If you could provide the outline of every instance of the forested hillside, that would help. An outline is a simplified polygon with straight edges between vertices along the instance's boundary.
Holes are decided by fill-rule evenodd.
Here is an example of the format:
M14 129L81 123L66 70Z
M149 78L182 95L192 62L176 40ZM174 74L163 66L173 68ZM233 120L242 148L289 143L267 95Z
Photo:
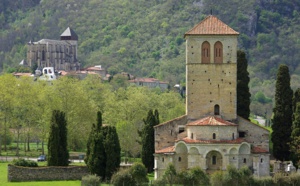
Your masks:
M17 66L22 59L26 58L26 43L31 40L37 41L43 38L54 39L59 39L60 34L69 26L75 30L79 37L79 58L83 66L101 65L112 74L123 71L129 72L137 76L151 76L167 81L172 84L185 82L185 42L183 34L199 22L211 12L227 24L240 33L239 40L239 48L247 52L251 80L250 85L252 96L252 109L259 113L264 113L266 109L271 107L271 99L274 95L274 83L278 65L284 63L289 66L292 77L292 88L300 86L300 68L299 64L300 56L300 1L296 0L174 0L65 0L22 0L16 1L0 0L0 65L1 71L7 71Z

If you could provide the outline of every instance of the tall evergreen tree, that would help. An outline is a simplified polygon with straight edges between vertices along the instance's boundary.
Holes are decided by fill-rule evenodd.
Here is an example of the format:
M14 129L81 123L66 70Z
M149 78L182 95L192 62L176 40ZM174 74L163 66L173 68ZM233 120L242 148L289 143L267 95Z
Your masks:
M104 128L103 126L103 131L105 128L106 132L104 143L105 153L107 158L106 161L105 174L105 178L110 179L114 172L116 172L120 165L121 155L121 149L120 145L119 140L116 129L114 126L105 126Z
M296 167L297 168L299 167L300 155L300 88L298 88L294 94L293 101L293 121L291 137L290 150L291 148L291 159Z
M246 55L244 51L239 50L237 53L237 114L245 119L249 120L250 110L250 99L251 95L249 91L249 87L248 85L250 80L248 70L247 72L248 63L246 57Z
M119 140L115 127L111 126L102 126L102 116L101 112L97 112L97 124L92 126L91 132L90 132L87 145L87 151L85 161L91 173L100 176L102 180L109 180L114 172L119 168L121 159L120 155L121 151Z
M275 102L275 106L273 109L274 116L273 119L273 123L272 127L273 131L271 138L273 145L273 154L276 159L283 161L289 159L290 155L290 151L288 143L290 142L291 131L292 121L292 104L293 92L290 86L290 79L289 70L286 65L280 65L278 70L276 83Z
M50 131L48 142L48 166L66 166L68 165L69 153L67 149L67 123L65 117L65 113L61 111L58 110L54 110L52 114L51 122Z
M146 120L144 118L144 123L145 125L142 130L142 131L139 132L139 134L141 138L142 150L141 155L143 164L144 164L147 169L148 172L153 172L154 164L154 159L153 155L155 152L154 130L154 126L158 124L159 124L159 115L157 110L154 111L154 114L152 110L149 110Z

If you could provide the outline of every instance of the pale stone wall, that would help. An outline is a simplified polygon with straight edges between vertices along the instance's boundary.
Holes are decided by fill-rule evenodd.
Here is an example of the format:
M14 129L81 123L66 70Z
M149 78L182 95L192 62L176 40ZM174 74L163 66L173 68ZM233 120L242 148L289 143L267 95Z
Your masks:
M242 131L246 133L245 139L254 146L259 147L268 151L269 151L269 132L268 130L251 122L240 117L238 117L238 131Z
M155 165L154 169L155 175L155 179L161 178L163 175L168 165L171 163L174 165L175 164L174 161L174 155L173 153L171 154L155 154Z
M79 70L79 64L77 60L77 43L73 43L62 41L51 40L48 42L41 40L43 42L39 43L36 42L32 43L28 43L27 46L27 62L29 66L34 66L32 65L37 64L39 68L50 67L54 67L56 71L57 70L63 70L67 71L74 70ZM44 60L43 57L43 50L44 52ZM77 41L72 41L75 42Z
M173 146L174 144L174 142L177 138L179 134L179 127L184 127L187 122L187 118L186 115L174 119L161 124L154 127L155 133L155 150L159 150L164 148L166 147Z
M270 159L268 154L254 154L253 157L253 167L254 175L259 176L270 176L270 163L269 165Z
M82 177L89 174L89 169L85 166L78 166L56 167L25 167L10 165L8 165L8 181L10 182L14 182L35 181L39 181L60 180L81 180Z
M236 139L238 135L237 134L237 126L187 126L187 133L189 138L191 138L193 133L193 139L202 140L213 140L213 133L217 134L216 135L216 140L233 140L233 135L235 140Z
M216 65L208 64L188 64L186 68L191 69L187 76L187 87L188 85L187 94L187 114L189 120L193 120L210 115L214 115L214 106L219 104L220 108L220 114L224 120L235 120L237 116L236 113L236 64L220 64Z
M214 106L218 104L220 107L220 115L226 120L235 120L237 116L236 115L236 73L237 69L236 64L237 40L237 36L213 36L188 36L186 42L186 62L187 66L186 70L187 88L186 112L189 120L194 120L209 115L214 115ZM214 44L218 41L222 42L223 46L223 64L214 64ZM208 41L210 44L210 64L205 64L201 63L201 49L203 41Z

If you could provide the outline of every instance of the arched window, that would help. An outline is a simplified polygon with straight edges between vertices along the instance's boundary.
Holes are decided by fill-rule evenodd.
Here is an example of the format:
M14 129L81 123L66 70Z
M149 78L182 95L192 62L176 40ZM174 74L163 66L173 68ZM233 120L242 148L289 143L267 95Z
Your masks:
M232 133L232 138L234 141L235 138L234 133Z
M246 163L247 161L245 157L243 160L243 163Z
M214 59L215 63L223 63L223 48L222 43L218 41L218 42L215 43L214 48Z
M206 41L202 43L202 63L210 63L210 44Z
M42 61L46 60L45 59L45 51L43 49L42 54Z
M218 104L214 106L214 115L220 115L220 106Z
M191 133L191 139L193 139L193 133Z
M180 158L179 156L178 161L181 162L181 157Z
M217 134L213 133L213 139L216 139L216 135Z
M217 161L217 160L216 156L212 156L212 164L215 165L216 165Z

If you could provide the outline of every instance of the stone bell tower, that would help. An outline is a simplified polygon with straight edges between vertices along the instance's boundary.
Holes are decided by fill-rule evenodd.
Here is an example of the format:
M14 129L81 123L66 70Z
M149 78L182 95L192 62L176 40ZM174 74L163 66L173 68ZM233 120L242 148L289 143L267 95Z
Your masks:
M214 115L220 117L225 120L236 120L237 116L236 112L237 104L236 94L237 78L237 38L239 34L212 14L205 19L185 34L186 44L186 79L187 87L186 112L188 120L192 121L202 117Z

